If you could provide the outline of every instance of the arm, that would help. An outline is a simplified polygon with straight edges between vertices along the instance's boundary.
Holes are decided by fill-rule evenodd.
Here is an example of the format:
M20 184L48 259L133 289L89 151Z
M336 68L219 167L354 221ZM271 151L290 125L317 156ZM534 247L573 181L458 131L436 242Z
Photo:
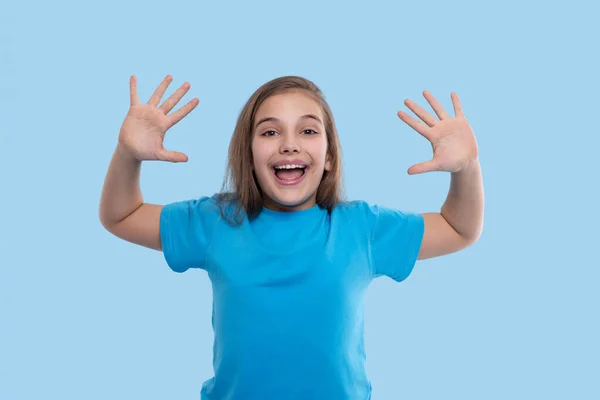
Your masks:
M140 179L141 162L134 158L121 148L117 146L108 169L101 196L99 215L102 225L110 232L116 236L127 241L157 250L162 250L159 231L159 223L162 206L144 203L139 183Z
M107 172L100 201L99 217L102 224L109 232L127 241L157 250L162 250L160 234L160 217L163 206L144 203L139 183L142 160L154 160L176 162L187 162L186 154L166 150L162 145L166 131L184 117L196 107L199 101L195 98L175 112L168 114L189 89L190 85L185 83L159 106L160 101L172 79L169 74L156 89L146 105L139 102L135 76L130 77L130 109L120 130L118 143Z
M404 102L424 123L418 121L402 111L397 114L401 119L431 142L434 153L433 159L410 167L407 173L416 174L437 171L451 172L451 183L449 193L440 213L424 213L424 232L418 259L425 259L452 253L463 249L477 241L482 231L484 200L481 170L478 158L478 147L475 136L464 115L458 96L453 92L451 96L456 116L452 118L428 91L423 91L424 95L439 118L437 119L409 99Z
M423 214L425 226L424 234L418 259L426 259L456 252L469 246L477 241L482 231L484 210L484 196L481 169L477 160L466 168L451 174L451 183L449 193L440 213L427 213Z

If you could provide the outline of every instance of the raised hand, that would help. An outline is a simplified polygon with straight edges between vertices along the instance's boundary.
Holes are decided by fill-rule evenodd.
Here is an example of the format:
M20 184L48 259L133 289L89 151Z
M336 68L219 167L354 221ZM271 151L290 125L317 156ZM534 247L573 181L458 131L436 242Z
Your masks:
M189 90L190 84L186 82L166 100L159 106L160 101L172 80L172 75L167 75L150 98L147 104L140 103L137 90L137 81L135 76L130 76L130 108L121 127L119 135L119 146L138 161L151 160L178 162L185 162L189 159L184 153L166 150L163 145L164 137L167 130L177 123L194 109L199 103L198 98L194 98L175 112L168 114Z
M424 90L423 94L439 118L438 120L411 100L405 100L405 105L415 113L424 123L419 121L402 111L398 112L398 117L431 142L433 150L433 158L428 161L413 165L408 170L409 175L435 171L457 172L464 168L478 158L478 148L474 133L465 117L457 93L451 93L455 114L454 119L448 114L430 92Z

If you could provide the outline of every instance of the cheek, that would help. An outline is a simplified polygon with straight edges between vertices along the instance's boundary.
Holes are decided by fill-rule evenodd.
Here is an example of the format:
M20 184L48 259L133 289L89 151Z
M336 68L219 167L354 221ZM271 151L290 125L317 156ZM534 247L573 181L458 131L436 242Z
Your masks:
M268 152L265 152L263 147L263 149L252 147L251 161L252 163L252 169L258 173L263 174L265 168L268 164L269 158Z
M324 143L320 143L320 145L317 150L316 148L316 153L321 161L325 167L327 169L329 165L328 160L328 158L329 160L327 148L328 150L328 147L326 140Z
M260 165L261 155L259 148L257 148L257 146L252 145L251 148L251 156L252 168L256 168Z

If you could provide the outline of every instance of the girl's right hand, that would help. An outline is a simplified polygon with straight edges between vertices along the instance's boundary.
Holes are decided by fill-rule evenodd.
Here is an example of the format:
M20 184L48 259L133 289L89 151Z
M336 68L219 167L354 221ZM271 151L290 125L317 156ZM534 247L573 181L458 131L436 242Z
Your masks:
M141 161L148 160L155 160L177 162L187 162L188 156L180 152L168 151L163 146L163 142L166 131L192 111L199 103L198 97L193 99L174 113L167 115L189 90L190 84L186 82L166 100L159 107L158 105L172 79L172 75L167 75L152 95L147 104L140 104L137 91L137 84L135 76L130 76L130 108L121 127L118 142L118 147L137 160Z

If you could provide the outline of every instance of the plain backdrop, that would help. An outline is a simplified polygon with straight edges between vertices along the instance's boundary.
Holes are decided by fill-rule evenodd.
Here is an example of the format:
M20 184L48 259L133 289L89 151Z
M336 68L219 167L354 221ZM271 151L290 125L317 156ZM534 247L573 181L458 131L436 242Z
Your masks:
M160 253L124 242L104 230L97 217L101 188L129 102L129 75L138 76L140 98L146 100L167 73L175 77L167 96L187 80L192 88L181 104L197 96L201 105L167 134L165 147L189 154L188 164L144 163L141 188L147 202L163 204L216 193L221 187L229 141L242 105L261 84L281 75L302 75L321 87L334 113L342 144L346 196L413 212L440 211L451 181L448 172L408 176L407 167L432 157L430 143L396 117L406 97L431 110L421 93L429 89L453 115L450 93L456 91L478 140L485 187L485 226L480 241L462 252L417 263L411 276L400 284L383 277L371 284L365 304L367 368L373 387L373 399L600 399L599 303L598 219L599 78L597 9L591 1L429 2L192 2L106 1L102 2L1 2L0 21L0 399L198 399L202 382L212 377L211 285L205 271L171 272Z

